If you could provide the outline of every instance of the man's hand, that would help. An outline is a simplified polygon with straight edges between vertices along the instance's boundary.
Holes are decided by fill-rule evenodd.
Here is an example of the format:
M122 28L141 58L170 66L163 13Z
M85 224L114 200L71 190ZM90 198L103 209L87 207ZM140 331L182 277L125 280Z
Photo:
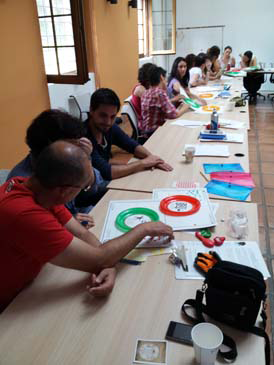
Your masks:
M86 222L83 226L88 229L94 226L95 225L93 217L88 214L81 213L77 213L75 216L75 218L79 223Z
M116 274L116 269L114 268L108 268L103 270L98 274L99 275L92 274L90 278L90 284L87 285L87 289L88 293L96 297L101 297L106 296L110 294L114 286Z
M78 140L78 145L86 152L88 156L90 156L93 150L93 146L91 142L88 138L83 137Z
M144 168L144 169L148 169L154 167L155 167L159 164L160 164L164 163L164 159L163 161L160 157L152 155L150 155L147 157L142 159L141 162Z
M168 172L173 170L173 167L168 164L169 163L163 162L165 163L158 164L156 167L164 171L167 171Z
M174 237L172 227L165 224L161 222L147 222L149 223L144 223L140 225L136 226L139 227L143 227L141 228L145 229L145 235L148 236L154 237L159 236L168 236L170 240L175 238Z
M198 100L201 105L207 105L207 103L205 99L201 98L198 99L200 100Z

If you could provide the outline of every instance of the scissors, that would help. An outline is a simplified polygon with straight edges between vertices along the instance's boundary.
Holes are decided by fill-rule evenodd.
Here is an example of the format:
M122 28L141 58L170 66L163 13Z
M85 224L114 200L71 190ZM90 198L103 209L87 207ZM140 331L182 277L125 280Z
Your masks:
M203 236L200 232L196 232L195 234L196 238L198 238L206 247L211 248L215 246L221 246L224 242L226 238L225 237L221 237L217 236L212 240Z

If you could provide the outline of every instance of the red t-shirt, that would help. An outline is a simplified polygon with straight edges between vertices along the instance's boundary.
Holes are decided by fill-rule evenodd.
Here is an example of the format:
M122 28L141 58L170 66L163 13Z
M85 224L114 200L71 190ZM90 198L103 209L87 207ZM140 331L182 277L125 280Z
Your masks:
M49 209L45 209L36 202L32 191L27 188L23 183L27 178L13 178L0 187L0 285L0 309L5 307L21 289L29 283L37 276L44 264L48 262L64 250L69 245L73 238L73 236L64 226L72 217L70 212L62 205L55 206Z

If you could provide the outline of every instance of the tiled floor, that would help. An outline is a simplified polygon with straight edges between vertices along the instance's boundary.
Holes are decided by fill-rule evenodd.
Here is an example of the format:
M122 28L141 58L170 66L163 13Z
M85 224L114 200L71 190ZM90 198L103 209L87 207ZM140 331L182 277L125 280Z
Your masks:
M258 203L260 242L261 248L268 267L271 274L271 278L268 282L269 305L268 312L273 314L270 322L269 320L268 332L273 334L272 339L272 348L274 353L274 283L273 279L274 267L274 105L268 100L264 101L258 101L257 105L250 106L250 116L251 128L249 134L250 170L256 182L256 188L252 194L252 200Z
M272 277L268 281L268 306L269 320L267 330L270 336L270 341L272 341L273 356L274 352L274 282L273 278L274 268L274 104L267 100L265 101L259 100L256 105L250 105L250 122L251 128L249 132L249 148L250 170L256 183L256 187L252 194L252 201L258 204L260 242L261 249ZM126 163L130 156L114 149L114 158L122 163ZM125 121L121 126L124 130L130 134L130 125ZM272 318L269 317L272 312Z

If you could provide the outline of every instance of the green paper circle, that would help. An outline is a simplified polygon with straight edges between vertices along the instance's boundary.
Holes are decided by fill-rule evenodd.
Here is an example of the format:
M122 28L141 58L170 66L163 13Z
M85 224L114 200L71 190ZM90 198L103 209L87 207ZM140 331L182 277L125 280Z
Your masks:
M185 98L184 101L185 103L196 109L199 108L200 108L200 104L198 103L194 100L190 98Z
M136 208L130 208L119 213L117 217L116 216L115 224L116 228L123 232L127 232L131 230L132 229L130 226L126 225L125 220L129 217L133 215L140 214L144 215L150 218L150 220L155 222L160 220L159 216L154 210L147 208L138 207Z

